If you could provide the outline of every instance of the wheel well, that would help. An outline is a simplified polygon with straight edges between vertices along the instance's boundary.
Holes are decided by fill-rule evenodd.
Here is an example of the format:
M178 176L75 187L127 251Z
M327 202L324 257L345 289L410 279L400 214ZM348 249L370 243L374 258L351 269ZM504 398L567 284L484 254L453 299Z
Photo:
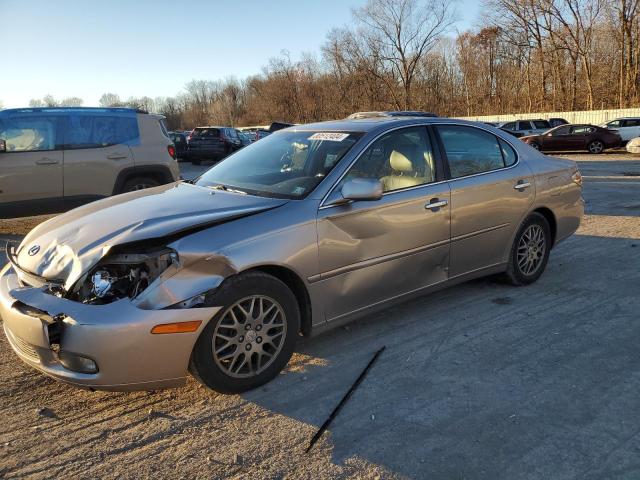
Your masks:
M533 211L542 215L543 215L549 224L552 241L552 245L555 244L557 229L557 223L554 215L552 211L545 207L541 207Z
M114 186L113 194L122 193L123 186L131 179L139 177L146 177L154 179L160 184L165 184L173 181L169 169L163 165L152 166L129 167L123 170L119 173Z
M301 316L301 323L300 327L302 335L307 336L311 333L312 318L311 303L307 289L302 279L295 273L291 270L285 267L273 265L266 265L253 268L252 270L258 270L273 276L277 278L287 285L292 291L298 302Z

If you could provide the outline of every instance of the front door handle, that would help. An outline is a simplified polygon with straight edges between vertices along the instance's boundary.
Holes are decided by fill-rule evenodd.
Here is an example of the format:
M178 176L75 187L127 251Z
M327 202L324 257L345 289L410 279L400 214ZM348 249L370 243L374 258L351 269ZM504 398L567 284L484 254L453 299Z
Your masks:
M49 158L47 157L45 157L40 159L35 162L37 165L52 165L57 164L60 162L58 160Z
M440 200L436 198L430 200L430 203L429 203L425 205L425 209L429 209L433 211L446 206L448 205L448 201L446 200Z
M531 183L526 181L519 181L514 187L514 189L521 191L522 191L531 186Z
M113 152L115 153L108 154L107 157L109 159L115 160L127 158L127 157L128 156L118 152Z

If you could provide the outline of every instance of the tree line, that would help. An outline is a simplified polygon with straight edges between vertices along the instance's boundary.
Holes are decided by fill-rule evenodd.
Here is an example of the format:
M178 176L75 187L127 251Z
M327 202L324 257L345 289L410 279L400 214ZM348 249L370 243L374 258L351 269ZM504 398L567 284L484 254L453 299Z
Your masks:
M363 7L353 10L353 20L349 26L333 28L328 34L319 55L308 54L294 60L286 51L266 63L260 74L243 79L230 78L218 81L194 80L186 85L182 94L173 97L120 99L115 93L105 93L100 100L100 106L131 106L165 114L170 128L184 129L203 124L262 125L276 120L300 123L344 117L353 112L367 110L424 110L447 116L464 116L545 111L566 111L637 106L640 94L640 0L484 0L482 22L469 31L453 33L457 3L453 0L369 0ZM35 107L45 103L66 104L47 97L33 101ZM80 99L71 98L66 101L76 105Z

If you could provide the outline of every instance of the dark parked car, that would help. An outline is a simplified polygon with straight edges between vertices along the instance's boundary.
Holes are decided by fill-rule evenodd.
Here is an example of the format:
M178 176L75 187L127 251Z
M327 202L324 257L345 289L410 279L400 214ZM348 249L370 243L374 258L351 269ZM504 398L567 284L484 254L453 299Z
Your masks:
M270 135L272 133L268 131L268 130L256 128L252 129L247 129L243 130L243 133L247 135L250 138L251 142L254 142Z
M558 117L554 118L549 118L549 120L548 120L552 128L553 127L557 127L557 126L569 124L570 123L566 120L562 118L556 118Z
M172 132L168 132L170 137L173 142L175 147L176 157L179 161L185 158L187 151L187 135L181 132L170 131Z
M268 130L269 134L279 130L293 126L295 125L291 123L279 122L272 122Z
M533 147L542 151L575 150L586 150L594 154L602 153L607 148L612 148L619 147L622 143L621 138L617 131L591 125L562 125L540 135L534 135L522 137L521 140Z
M198 127L194 129L190 137L187 149L187 158L195 165L199 165L202 160L219 160L227 156L242 147L242 142L235 129L228 127L208 126L206 127Z
M243 147L248 145L252 143L252 141L253 141L248 133L243 132L236 130L241 141Z

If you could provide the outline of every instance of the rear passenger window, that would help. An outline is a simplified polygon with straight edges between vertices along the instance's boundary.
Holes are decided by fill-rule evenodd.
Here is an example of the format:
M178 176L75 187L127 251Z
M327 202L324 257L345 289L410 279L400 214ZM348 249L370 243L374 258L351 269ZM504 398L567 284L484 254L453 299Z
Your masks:
M508 143L501 139L498 139L505 166L508 167L513 165L516 163L517 157L515 151Z
M139 132L136 116L119 116L107 115L85 114L79 113L68 116L68 125L65 134L65 149L76 149L99 148L119 144L125 144L132 145L139 142Z
M531 123L528 121L519 121L518 124L518 130L526 130L531 129Z
M533 121L534 124L536 129L548 129L550 128L550 124L546 121Z
M49 116L39 115L27 115L23 117L8 117L0 120L0 138L6 141L6 152L41 151L55 150L60 148L57 141L57 133L58 118Z
M505 159L515 163L515 152L504 142L500 143L497 137L485 131L471 127L463 126L436 126L443 143L452 179L490 171L505 167Z
M220 130L216 128L198 128L193 131L192 136L193 137L214 138L220 137Z

